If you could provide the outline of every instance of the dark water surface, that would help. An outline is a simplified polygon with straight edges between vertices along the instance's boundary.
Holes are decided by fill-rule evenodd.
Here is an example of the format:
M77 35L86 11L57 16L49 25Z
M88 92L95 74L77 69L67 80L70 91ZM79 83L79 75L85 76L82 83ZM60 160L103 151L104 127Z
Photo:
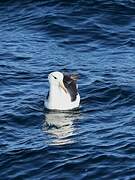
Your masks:
M23 179L32 180L60 180L65 179L69 180L73 179L80 180L104 179L109 180L113 179L124 180L128 180L135 179L135 70L135 0L93 0L89 1L81 0L69 0L23 1L13 1L0 1L0 180L19 180ZM48 83L47 76L49 72L58 70L63 72L78 73L80 78L78 82L81 98L81 106L80 110L68 113L48 112L44 107L44 100L48 90Z

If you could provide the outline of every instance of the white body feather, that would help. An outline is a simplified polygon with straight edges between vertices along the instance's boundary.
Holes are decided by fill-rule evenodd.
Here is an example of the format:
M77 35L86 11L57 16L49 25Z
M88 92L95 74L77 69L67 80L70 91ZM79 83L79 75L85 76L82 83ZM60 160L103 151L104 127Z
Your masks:
M80 101L80 96L78 92L78 94L75 101L73 101L72 103L71 98L69 93L64 91L58 84L59 83L54 83L54 79L49 75L50 88L49 95L48 99L46 99L45 104L46 108L52 110L69 110L74 109L78 107L79 107Z

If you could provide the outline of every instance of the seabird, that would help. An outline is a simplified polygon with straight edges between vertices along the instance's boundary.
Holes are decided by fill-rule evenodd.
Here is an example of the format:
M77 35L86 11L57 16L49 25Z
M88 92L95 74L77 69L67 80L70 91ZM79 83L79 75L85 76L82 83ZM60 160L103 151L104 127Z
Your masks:
M80 96L77 90L76 80L77 80L75 76L73 75L66 75L60 72L53 72L48 75L49 85L50 83L50 89L47 96L45 103L46 108L52 110L69 110L74 109L79 107L80 101Z

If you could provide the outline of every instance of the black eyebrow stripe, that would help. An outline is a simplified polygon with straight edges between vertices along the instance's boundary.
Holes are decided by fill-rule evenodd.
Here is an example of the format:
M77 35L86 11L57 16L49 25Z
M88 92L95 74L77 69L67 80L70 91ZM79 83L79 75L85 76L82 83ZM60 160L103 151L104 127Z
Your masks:
M58 78L52 75L56 80Z

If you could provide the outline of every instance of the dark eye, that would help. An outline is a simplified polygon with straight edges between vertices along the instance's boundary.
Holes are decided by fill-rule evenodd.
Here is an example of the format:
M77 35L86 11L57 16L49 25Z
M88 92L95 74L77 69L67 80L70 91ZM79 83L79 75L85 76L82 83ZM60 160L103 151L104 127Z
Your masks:
M58 79L54 76L53 75L54 79Z

